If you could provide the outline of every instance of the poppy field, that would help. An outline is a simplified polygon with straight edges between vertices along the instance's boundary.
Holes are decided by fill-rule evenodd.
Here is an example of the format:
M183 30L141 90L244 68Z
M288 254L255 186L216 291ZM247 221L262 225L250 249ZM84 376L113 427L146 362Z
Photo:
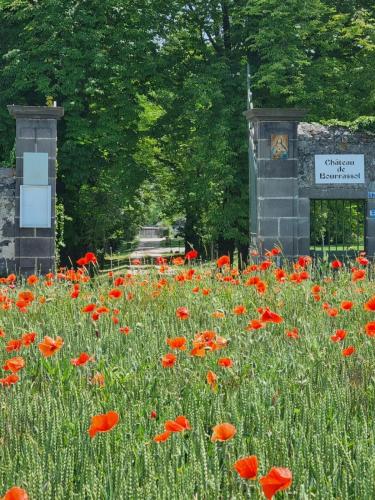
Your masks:
M78 261L78 267L43 276L31 276L26 280L13 275L0 279L0 497L6 500L127 499L243 499L247 498L346 499L375 499L375 370L375 305L374 266L363 255L350 262L333 261L315 264L306 256L281 268L278 248L273 250L262 260L249 264L242 272L231 266L226 255L211 264L199 264L195 252L168 261L158 258L153 267L145 269L136 262L127 271L99 274L94 253L88 253Z

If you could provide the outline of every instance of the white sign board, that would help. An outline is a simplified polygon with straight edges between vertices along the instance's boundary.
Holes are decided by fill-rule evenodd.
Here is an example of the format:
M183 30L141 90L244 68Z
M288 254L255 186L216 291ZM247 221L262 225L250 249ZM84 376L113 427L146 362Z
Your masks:
M20 227L33 228L51 228L51 185L44 186L20 185Z
M23 185L48 185L48 153L35 153L25 152L23 159Z
M364 155L360 154L346 154L342 155L315 155L315 184L362 184L365 182L364 169Z

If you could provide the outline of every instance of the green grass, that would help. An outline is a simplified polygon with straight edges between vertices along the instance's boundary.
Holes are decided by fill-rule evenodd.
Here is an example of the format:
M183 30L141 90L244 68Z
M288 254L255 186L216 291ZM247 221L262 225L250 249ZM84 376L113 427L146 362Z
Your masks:
M172 276L155 274L141 275L125 285L118 286L125 294L118 300L108 300L108 291L114 286L110 279L94 280L82 286L78 299L70 299L71 284L64 281L47 288L42 282L32 288L36 298L25 314L14 306L8 311L0 310L0 326L7 336L0 339L0 366L12 356L23 355L26 365L16 386L0 387L0 496L14 484L26 488L31 500L102 499L230 499L263 498L258 481L243 481L232 468L239 457L256 454L260 464L258 478L274 466L289 467L293 474L293 484L289 490L277 494L277 498L314 499L375 499L375 399L374 382L375 340L366 336L363 329L365 323L375 319L375 313L364 311L363 305L374 293L374 283L367 281L352 283L347 269L334 273L332 282L319 281L324 288L320 303L313 300L310 287L318 281L276 283L272 268L260 275L269 285L266 293L260 296L254 287L242 285L249 276L242 277L238 285L217 281L213 265L210 272L203 268L201 280L178 282ZM190 357L194 333L212 329L229 341L225 349L207 353L205 358ZM113 430L90 439L87 432L92 416L111 410L119 412L121 421ZM163 431L164 421L185 414L193 430L174 435L165 443L155 443L152 438ZM190 349L176 352L178 359L174 368L162 369L160 358L170 350L165 342L166 337L186 336ZM256 308L265 306L282 315L285 321L254 331L245 331L248 320L260 317ZM119 325L113 324L110 314L103 314L95 323L80 308L101 299L111 308L119 308ZM212 426L227 421L236 426L238 432L231 441L216 444L210 441ZM64 337L64 346L52 358L43 358L37 346L45 335ZM38 332L36 344L17 352L5 352L6 342L30 331ZM351 311L340 311L337 317L329 317L322 308L323 301L337 307L343 299L356 303ZM95 362L82 367L73 367L69 360L84 351L95 357ZM329 338L337 328L345 328L349 333L342 343L333 343ZM218 375L218 391L212 391L205 381L208 369ZM89 378L97 372L105 374L105 385L102 389L89 383ZM191 315L185 322L178 319L175 312L178 306L187 306ZM221 368L216 364L219 357L231 357L233 368ZM342 348L354 344L357 352L347 359L341 355ZM299 328L300 339L286 338L285 329ZM233 306L246 305L247 313L240 317L232 313ZM212 290L208 296L191 293L195 286ZM2 287L11 298L28 287L20 286L12 290ZM225 312L225 319L216 319L211 316L217 309ZM130 335L119 334L119 326L132 327ZM159 289L156 284L162 276L169 284ZM48 299L44 305L37 301L43 294ZM150 419L151 410L156 410L158 419ZM135 295L129 302L125 297L129 291ZM331 274L326 267L321 274Z

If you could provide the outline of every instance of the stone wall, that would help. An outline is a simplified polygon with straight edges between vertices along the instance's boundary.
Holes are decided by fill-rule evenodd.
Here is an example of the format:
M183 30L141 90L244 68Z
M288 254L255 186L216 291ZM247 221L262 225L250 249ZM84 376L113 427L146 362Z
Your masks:
M250 196L251 200L250 221L250 233L251 245L257 247L261 254L275 246L280 246L287 257L310 254L310 200L320 199L324 200L351 199L364 200L366 211L365 231L366 239L365 244L368 255L375 256L375 219L372 215L375 208L375 199L372 194L375 190L375 134L353 133L346 128L299 122L306 114L306 110L270 108L253 108L244 113L251 124L250 131ZM345 183L315 184L315 155L328 155L360 154L364 156L365 174L363 184Z
M326 126L315 123L299 123L298 128L297 154L298 160L298 181L300 189L309 188L315 184L314 173L314 154L364 154L365 158L365 176L368 183L375 183L375 135L368 133L353 133L348 128L332 126ZM351 185L350 189L367 190L367 186L359 185ZM333 187L320 185L319 190L325 189L329 191ZM340 188L345 190L345 188L335 184L334 189Z
M369 256L373 256L375 252L375 219L369 216L370 210L375 209L375 199L368 199L368 191L375 191L375 135L370 133L353 133L348 128L333 126L326 126L315 123L299 123L298 128L297 153L299 210L298 214L300 231L299 236L299 254L309 254L310 216L310 199L359 199L366 200L367 205L366 230L366 249ZM364 154L365 184L315 184L315 166L314 162L316 154Z
M14 170L10 168L0 168L0 275L6 275L14 271L15 261L15 191L16 183Z

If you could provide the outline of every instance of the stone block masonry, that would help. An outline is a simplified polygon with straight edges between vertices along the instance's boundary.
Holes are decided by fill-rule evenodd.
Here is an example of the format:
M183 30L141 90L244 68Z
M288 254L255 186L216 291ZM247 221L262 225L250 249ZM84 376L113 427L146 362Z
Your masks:
M9 112L16 120L16 163L14 193L14 267L17 272L26 275L37 272L46 273L55 270L55 212L56 190L56 164L57 142L57 120L63 116L63 108L59 107L33 106L19 106L13 105L8 107ZM24 182L24 153L46 153L48 157L48 185L51 191L51 214L50 227L21 227L20 220L20 189Z
M247 119L251 122L250 151L254 151L254 161L250 162L250 189L251 197L250 224L250 235L251 245L257 247L261 254L275 246L280 246L285 256L292 258L310 253L310 200L365 200L366 213L365 232L365 248L370 257L375 257L375 218L373 210L375 210L375 194L375 135L365 133L353 133L342 127L324 126L319 124L299 122L307 114L304 109L250 109L244 113ZM320 184L315 182L315 155L364 155L364 183L341 183Z
M298 206L297 155L297 127L299 119L305 115L305 110L257 109L252 109L246 112L246 117L252 122L254 129L253 134L256 158L256 169L250 177L258 184L253 192L257 192L256 209L256 221L252 221L251 227L257 229L251 233L251 243L259 249L262 254L276 246L280 246L286 256L295 256L299 253L298 242L299 221ZM281 142L287 136L287 151L282 157L274 157L275 153L272 149L272 137L279 137ZM253 219L255 214L250 214Z

